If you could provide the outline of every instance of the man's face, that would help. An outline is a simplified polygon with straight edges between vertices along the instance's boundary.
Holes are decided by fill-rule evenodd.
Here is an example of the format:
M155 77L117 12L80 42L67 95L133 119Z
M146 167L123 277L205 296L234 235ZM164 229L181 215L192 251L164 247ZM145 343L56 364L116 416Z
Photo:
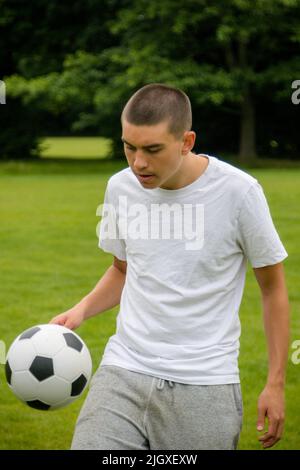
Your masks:
M122 123L123 132L122 137L124 144L124 151L129 165L143 187L151 189L158 187L171 187L176 179L176 175L179 170L183 160L182 149L184 145L184 139L178 140L168 131L168 122L163 122L156 125L146 126L138 126L131 124L124 119ZM143 178L141 175L152 175Z

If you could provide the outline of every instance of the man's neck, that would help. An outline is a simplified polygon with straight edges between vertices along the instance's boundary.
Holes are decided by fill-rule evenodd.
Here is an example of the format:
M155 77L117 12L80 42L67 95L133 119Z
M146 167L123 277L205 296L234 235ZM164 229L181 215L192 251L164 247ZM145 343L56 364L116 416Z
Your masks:
M208 158L201 154L195 154L191 152L187 155L185 167L182 172L182 182L181 180L182 187L186 186L192 183L202 175L205 171L209 163Z

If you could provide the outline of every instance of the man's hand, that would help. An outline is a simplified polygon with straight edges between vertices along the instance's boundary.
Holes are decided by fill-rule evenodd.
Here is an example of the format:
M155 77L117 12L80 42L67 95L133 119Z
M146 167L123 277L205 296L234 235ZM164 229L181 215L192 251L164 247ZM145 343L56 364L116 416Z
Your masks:
M49 323L51 324L55 324L63 326L72 330L78 328L80 325L84 320L84 314L82 309L75 306L65 312L58 315L52 319Z
M267 448L271 447L279 441L283 433L284 423L284 411L285 407L284 400L284 387L280 385L280 386L267 385L261 394L258 401L258 410L257 431L263 431L265 426L265 419L267 416L268 422L268 428L266 432L257 439L262 443L263 448Z

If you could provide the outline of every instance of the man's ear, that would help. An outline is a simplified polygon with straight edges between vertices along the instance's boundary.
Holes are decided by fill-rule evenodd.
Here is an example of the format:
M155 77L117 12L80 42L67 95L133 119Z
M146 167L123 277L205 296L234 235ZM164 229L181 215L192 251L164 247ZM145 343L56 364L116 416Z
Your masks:
M183 141L182 154L186 155L187 154L193 149L195 143L196 137L196 133L193 131L185 131L183 137Z

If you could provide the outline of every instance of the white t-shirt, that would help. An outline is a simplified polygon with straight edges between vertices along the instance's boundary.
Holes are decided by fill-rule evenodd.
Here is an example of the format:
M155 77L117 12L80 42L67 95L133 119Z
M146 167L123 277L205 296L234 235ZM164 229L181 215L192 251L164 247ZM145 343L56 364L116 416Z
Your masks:
M244 288L247 260L255 268L279 263L288 256L274 226L262 188L255 178L243 171L213 156L205 155L210 161L204 173L189 185L175 190L143 188L129 167L113 175L108 181L104 204L111 204L115 211L109 218L110 232L103 216L100 226L99 246L104 250L127 262L126 281L122 292L115 334L108 341L100 365L116 365L134 371L182 383L207 385L216 384L240 383L238 363L240 330L239 309ZM154 216L154 207L171 207L175 202L177 210L171 220L177 220L179 229L184 219L187 233L182 230L181 237L171 228L166 237L161 234L153 240L153 235L161 224ZM143 206L139 219L144 235L132 236L138 229L136 203ZM186 209L186 219L180 217L179 208ZM194 238L188 238L192 235L190 220L194 220ZM163 226L167 225L166 213L162 218ZM113 235L111 228L115 224L116 231ZM149 232L149 226L154 226L153 232Z

